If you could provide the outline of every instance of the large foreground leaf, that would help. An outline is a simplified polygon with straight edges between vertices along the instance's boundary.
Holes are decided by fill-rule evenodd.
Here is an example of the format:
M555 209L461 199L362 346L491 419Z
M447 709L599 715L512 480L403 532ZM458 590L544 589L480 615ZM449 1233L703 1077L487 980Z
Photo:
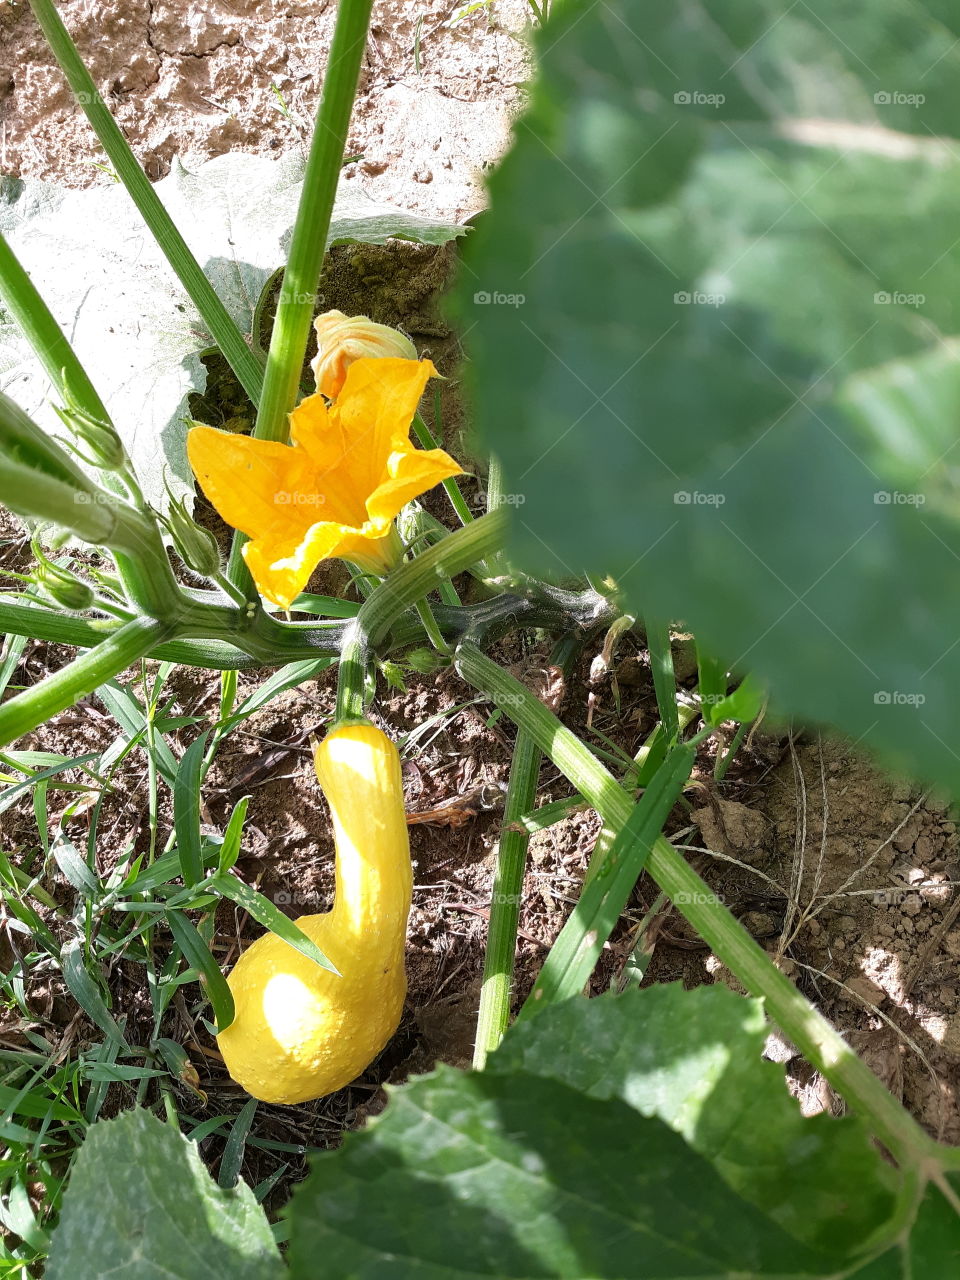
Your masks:
M892 1215L896 1180L859 1121L822 1115L807 1120L785 1088L783 1068L761 1059L768 1028L760 1001L739 997L720 984L686 991L677 983L588 1001L574 1000L543 1009L520 1034L510 1036L489 1064L496 1073L526 1070L553 1077L595 1098L620 1098L645 1115L659 1117L711 1161L728 1183L799 1238L821 1247L839 1250L855 1248Z
M571 1L540 34L542 76L512 150L491 183L492 209L469 249L459 307L472 353L479 427L505 464L520 554L529 564L613 572L640 611L687 620L726 661L766 676L781 710L833 723L879 749L889 761L951 784L960 758L960 590L960 343L960 142L960 13L942 0L918 9L906 0L745 1L713 7L662 0Z
M187 396L204 389L206 376L200 357L213 341L122 186L69 190L43 183L0 178L0 229L26 268L90 374L130 452L148 498L158 507L166 507L163 476L166 469L176 494L193 492L185 451ZM255 309L267 281L285 261L302 180L302 162L294 157L279 161L235 153L215 158L191 173L175 160L171 174L156 185L157 192L240 330L251 336ZM329 244L353 240L380 244L393 237L443 244L463 229L409 214L347 190L339 195L330 230ZM0 315L0 387L43 425L61 428L47 403L50 386L23 336Z
M436 1073L396 1091L386 1112L367 1132L348 1138L340 1152L317 1158L310 1177L294 1195L290 1265L296 1280L313 1280L318 1257L326 1259L332 1273L364 1279L388 1275L395 1280L461 1280L466 1277L640 1278L644 1279L820 1275L830 1270L829 1259L799 1244L730 1190L709 1165L659 1120L645 1118L620 1100L596 1101L550 1079L522 1073L468 1075L443 1066Z
M248 1187L241 1182L232 1192L219 1189L201 1163L197 1146L141 1109L92 1125L74 1165L46 1271L47 1280L97 1280L108 1275L113 1280L277 1280L283 1273L267 1220Z

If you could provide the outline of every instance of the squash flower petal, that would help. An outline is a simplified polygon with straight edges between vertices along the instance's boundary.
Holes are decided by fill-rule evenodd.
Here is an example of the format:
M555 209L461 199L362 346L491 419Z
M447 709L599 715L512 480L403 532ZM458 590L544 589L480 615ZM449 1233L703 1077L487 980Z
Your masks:
M311 363L316 382L317 390L332 400L337 398L343 386L348 369L353 362L362 357L399 357L416 360L417 352L409 338L394 328L373 322L366 316L347 316L336 309L316 316L314 323L318 341L318 354Z
M291 445L263 441L199 425L188 432L188 457L203 492L226 522L248 535L242 555L262 596L287 609L323 559L338 556L381 576L395 564L399 553L393 520L407 502L462 470L444 450L419 450L410 443L409 426L428 379L437 373L431 362L388 357L362 357L351 363L336 401L329 406L321 393L305 398L290 416Z

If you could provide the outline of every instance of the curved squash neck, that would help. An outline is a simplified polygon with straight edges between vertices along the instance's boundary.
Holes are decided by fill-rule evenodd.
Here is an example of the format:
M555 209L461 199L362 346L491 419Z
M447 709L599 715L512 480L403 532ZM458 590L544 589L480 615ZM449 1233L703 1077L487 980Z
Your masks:
M393 743L370 724L334 730L316 750L317 775L331 808L336 848L336 891L328 926L337 938L356 940L358 956L372 950L402 951L412 894L412 876L399 756Z
M365 842L365 847L358 847L339 823L335 823L337 853L335 897L330 921L338 936L352 936L360 943L386 947L403 946L412 893L412 868L406 839L401 846L385 832L378 838Z

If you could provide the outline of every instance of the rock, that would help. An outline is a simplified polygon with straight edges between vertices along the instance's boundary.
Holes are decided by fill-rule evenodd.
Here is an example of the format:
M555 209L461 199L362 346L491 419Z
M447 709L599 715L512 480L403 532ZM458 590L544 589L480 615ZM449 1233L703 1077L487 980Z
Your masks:
M892 842L895 848L902 852L906 852L914 847L921 830L921 821L918 814L914 813L906 822L900 830L894 837Z
M768 822L762 813L738 802L718 799L713 804L694 811L692 817L699 827L706 844L710 847L737 857L752 866L765 860Z
M847 999L853 998L872 1006L879 1005L885 997L883 990L868 977L861 974L846 980L846 990L844 994Z

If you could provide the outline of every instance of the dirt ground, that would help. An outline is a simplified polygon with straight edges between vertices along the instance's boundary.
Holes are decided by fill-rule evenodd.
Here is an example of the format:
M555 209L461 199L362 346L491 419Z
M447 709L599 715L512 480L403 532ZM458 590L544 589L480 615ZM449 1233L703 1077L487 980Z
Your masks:
M960 895L960 836L947 806L906 783L884 777L847 744L764 724L750 736L722 785L714 782L707 752L669 831L717 892L933 1134L958 1142L960 1069ZM401 1030L377 1062L349 1089L302 1108L261 1108L244 1175L258 1182L286 1161L284 1184L302 1173L304 1148L328 1146L384 1103L381 1083L427 1069L437 1058L464 1065L471 1055L499 809L513 731L449 672L428 678L411 676L405 694L382 687L377 714L403 747L408 808L416 818L454 800L464 821L458 827L417 820L411 828L416 883L408 946L409 1000ZM74 0L61 8L103 92L152 177L164 174L174 154L200 159L233 149L279 154L303 146L332 26L333 5L115 1L94 6ZM377 6L349 150L364 157L345 168L345 179L404 208L462 219L483 206L482 175L504 146L527 68L525 3L493 3L461 16L437 0L413 9L390 0ZM329 822L312 773L305 737L330 717L334 685L329 675L274 700L228 741L211 776L204 820L219 831L238 797L252 795L240 874L292 915L325 909L333 888ZM103 157L50 60L25 4L0 9L0 170L81 185L110 180L96 166ZM403 325L449 376L441 401L444 442L462 459L468 440L455 383L460 345L443 321L439 303L455 251L408 249L335 254L323 289L329 305ZM516 995L519 1004L572 906L599 826L597 816L581 811L532 839L523 900ZM632 755L657 720L642 636L622 638L613 674L591 681L591 664L603 637L593 639L568 679L561 710L565 722L597 746L603 734ZM166 1031L187 1046L209 1103L184 1088L177 1105L197 1116L238 1112L245 1097L227 1078L210 1037L179 998ZM735 982L670 910L648 932L646 981ZM144 760L133 755L103 821L112 834L101 871L128 841L143 841L146 799ZM32 736L37 749L102 750L113 731L93 700ZM592 985L596 992L624 980L640 922L657 891L644 880L607 949ZM35 991L36 1022L55 1050L94 1031L74 1024L69 1001L54 981ZM841 1104L788 1043L772 1034L767 1054L784 1064L806 1111ZM141 970L119 958L110 976L113 997L148 1036L151 1018ZM215 717L216 679L182 669L171 678L176 713ZM39 855L29 801L5 814L0 845L24 858ZM498 655L535 688L543 679L550 647L510 640ZM217 951L226 966L258 929L235 908L218 914ZM28 646L16 680L30 683L65 660L68 651L39 643ZM542 769L538 802L559 799L570 790L549 764ZM23 544L14 531L0 558L8 568L23 562ZM677 645L678 674L692 684L689 647ZM46 887L65 902L72 891L51 872ZM215 1166L224 1139L211 1136L202 1149ZM83 813L66 826L78 841L87 835ZM261 678L243 675L240 696ZM172 742L181 751L195 730Z
M336 9L330 0L64 0L58 7L101 93L152 179L165 175L175 154L189 163L236 150L277 156L306 148L319 99ZM530 12L525 0L501 0L476 6L431 0L413 6L397 0L376 3L347 152L360 158L343 170L346 182L360 184L369 195L421 213L462 219L483 207L482 174L502 153L528 70L527 36ZM45 43L25 0L0 5L0 172L82 186L111 180L98 168L106 159Z

